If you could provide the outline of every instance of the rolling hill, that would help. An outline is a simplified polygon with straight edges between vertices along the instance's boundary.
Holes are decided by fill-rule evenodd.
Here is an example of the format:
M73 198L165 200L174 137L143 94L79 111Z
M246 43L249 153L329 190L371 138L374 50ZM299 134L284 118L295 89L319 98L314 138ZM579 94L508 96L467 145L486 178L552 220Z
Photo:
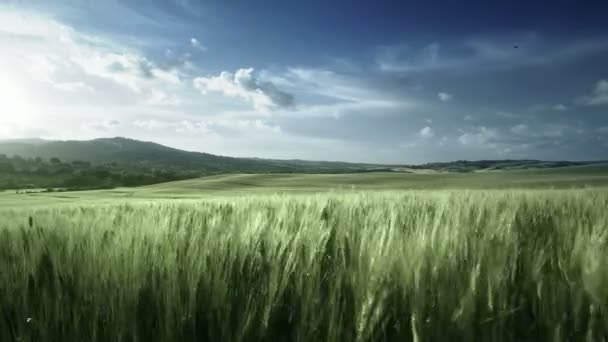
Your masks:
M329 173L383 171L406 171L429 170L448 172L467 172L483 170L509 170L564 167L606 163L607 161L591 161L587 162L524 160L490 160L470 161L464 160L413 165L388 165L326 161L288 160L226 157L207 153L185 151L154 143L119 137L114 138L103 138L86 141L51 141L36 139L0 140L0 153L10 156L17 155L26 158L40 157L44 159L57 158L63 161L84 161L97 165L110 164L133 165L141 167L155 167L185 170L203 170L223 172L286 172Z
M153 143L124 138L103 138L87 141L48 141L37 139L0 141L0 189L26 189L38 188L79 190L147 185L221 174L318 174L399 173L428 174L447 173L454 174L489 173L534 170L538 169L559 171L573 167L587 167L604 164L597 162L542 161L536 160L499 160L459 161L413 165L383 165L340 162L226 157L207 153L185 151Z
M165 146L155 143L117 137L96 139L88 141L66 141L20 140L0 141L0 154L4 154L9 156L16 155L27 158L34 158L39 157L44 159L57 158L63 161L85 161L95 165L110 164L131 165L141 167L186 170L198 170L223 172L339 172L371 170L383 167L378 165L331 162L288 161L251 158L238 158L222 156L206 153L185 151ZM384 166L385 171L389 170Z

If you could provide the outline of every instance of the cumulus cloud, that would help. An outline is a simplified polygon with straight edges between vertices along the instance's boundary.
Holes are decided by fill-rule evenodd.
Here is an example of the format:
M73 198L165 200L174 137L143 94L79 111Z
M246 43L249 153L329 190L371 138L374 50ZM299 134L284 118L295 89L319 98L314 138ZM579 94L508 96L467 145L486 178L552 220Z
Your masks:
M423 127L418 133L418 135L422 138L426 139L433 138L435 134L431 127L427 126Z
M443 92L439 92L437 95L440 101L445 102L447 102L453 99L453 95L452 95L448 93Z
M608 80L599 80L596 84L594 89L592 95L584 98L583 103L590 106L604 105L608 105Z
M182 98L189 95L189 90L180 81L184 74L180 66L164 66L144 52L106 36L99 36L75 29L56 20L37 13L30 13L7 8L0 11L0 48L3 53L0 63L0 88L9 87L0 98L9 97L9 104L3 101L5 108L10 106L12 115L2 122L3 127L10 127L11 134L0 132L4 135L12 135L22 131L19 126L44 127L49 131L45 137L55 139L83 139L96 137L103 131L135 136L138 132L122 130L134 126L114 125L107 115L119 115L120 121L130 122L132 118L144 115L188 115L180 111L171 112L166 106L179 104Z
M67 91L92 91L95 87L91 84L100 79L109 80L117 84L128 87L137 92L143 92L149 84L159 83L180 84L180 72L176 69L163 69L137 51L102 38L75 31L70 27L48 18L12 11L0 12L0 33L4 34L1 42L5 61L17 64L29 63L28 73L39 81L52 85L55 89ZM8 40L7 34L21 38Z
M86 73L92 76L111 80L119 84L124 85L137 92L141 92L147 87L154 83L165 83L175 85L180 84L180 72L176 69L164 70L146 58L134 52L108 52L87 48L79 48L73 52L70 61Z
M217 76L205 77L198 77L193 80L194 87L204 94L210 91L221 93L226 96L241 98L251 103L256 110L265 111L293 106L294 98L292 94L279 90L274 83L261 81L255 76L253 68L238 69L235 73L224 71Z
M470 132L465 132L461 135L460 135L458 139L461 144L466 145L485 145L489 143L494 139L496 139L498 135L496 130L482 126L481 126Z

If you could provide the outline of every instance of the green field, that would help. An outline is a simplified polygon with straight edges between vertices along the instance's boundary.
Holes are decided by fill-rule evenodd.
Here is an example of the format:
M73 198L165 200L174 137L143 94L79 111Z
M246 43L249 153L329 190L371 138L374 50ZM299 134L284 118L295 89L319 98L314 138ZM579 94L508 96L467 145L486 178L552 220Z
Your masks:
M608 336L608 168L604 165L539 170L471 173L370 173L346 175L226 175L133 188L93 191L19 194L9 190L0 194L0 341L400 341L477 341L602 340Z
M307 194L321 192L393 191L412 190L481 189L553 189L598 188L608 187L608 164L556 168L513 171L497 171L466 173L442 173L436 172L396 173L316 174L236 174L212 176L197 179L163 183L155 185L133 188L118 188L111 190L79 191L69 192L18 194L13 191L0 191L0 208L38 205L47 206L53 204L69 203L132 202L136 200L179 199L206 199L220 197L231 197L244 195L285 193L292 194Z

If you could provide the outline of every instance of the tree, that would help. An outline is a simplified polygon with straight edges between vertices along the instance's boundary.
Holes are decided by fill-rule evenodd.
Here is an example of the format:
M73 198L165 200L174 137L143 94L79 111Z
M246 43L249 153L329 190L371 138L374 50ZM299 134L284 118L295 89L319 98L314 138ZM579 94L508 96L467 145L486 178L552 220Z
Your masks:
M72 160L72 165L79 168L87 168L91 166L90 162L88 162L80 160L74 160L73 162Z
M13 173L15 170L13 166L10 162L0 162L0 172L2 172Z
M51 164L55 164L53 165L59 164L61 163L60 159L56 157L54 157L50 158L50 160Z

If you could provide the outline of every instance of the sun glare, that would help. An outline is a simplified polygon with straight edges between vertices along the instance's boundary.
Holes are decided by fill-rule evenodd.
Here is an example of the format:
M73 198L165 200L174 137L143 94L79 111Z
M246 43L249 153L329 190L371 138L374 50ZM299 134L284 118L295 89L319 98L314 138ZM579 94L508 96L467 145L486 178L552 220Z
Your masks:
M33 98L24 85L15 74L11 72L5 67L0 64L0 103L2 103L3 108L0 117L2 124L7 124L26 125L30 123L35 113L35 104Z

